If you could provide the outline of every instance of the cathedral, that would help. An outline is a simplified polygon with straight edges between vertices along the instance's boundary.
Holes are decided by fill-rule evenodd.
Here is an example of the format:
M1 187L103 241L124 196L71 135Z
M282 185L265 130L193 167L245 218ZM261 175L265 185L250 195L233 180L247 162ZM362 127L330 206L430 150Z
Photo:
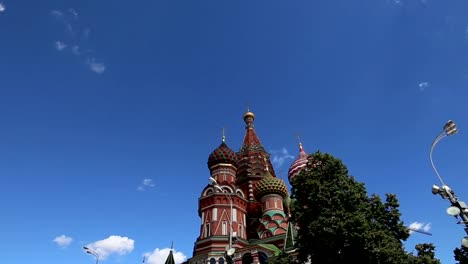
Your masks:
M201 219L199 235L195 242L193 256L187 263L194 264L225 264L233 263L237 264L266 263L270 257L278 255L282 251L294 254L294 245L295 227L289 222L291 201L287 187L284 181L276 177L274 169L270 160L270 155L263 147L254 127L255 114L247 110L243 117L246 131L242 145L237 153L227 146L223 135L221 144L209 155L207 164L210 174L209 178L211 183L202 190L199 200L198 214ZM307 154L299 143L299 156L292 164L288 172L289 181L299 173L307 164Z

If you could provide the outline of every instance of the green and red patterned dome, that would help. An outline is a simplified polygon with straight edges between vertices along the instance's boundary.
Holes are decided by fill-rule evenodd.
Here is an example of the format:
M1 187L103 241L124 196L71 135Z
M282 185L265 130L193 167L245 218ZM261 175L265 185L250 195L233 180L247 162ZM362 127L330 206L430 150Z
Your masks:
M278 178L274 177L267 171L263 179L258 182L257 183L255 187L254 194L257 198L258 199L268 194L277 194L285 198L288 196L288 192L287 187L283 180L282 180Z
M237 156L233 150L229 148L225 142L224 137L221 144L218 148L217 148L209 155L208 162L208 168L211 168L216 165L221 164L230 164L236 166L237 160Z

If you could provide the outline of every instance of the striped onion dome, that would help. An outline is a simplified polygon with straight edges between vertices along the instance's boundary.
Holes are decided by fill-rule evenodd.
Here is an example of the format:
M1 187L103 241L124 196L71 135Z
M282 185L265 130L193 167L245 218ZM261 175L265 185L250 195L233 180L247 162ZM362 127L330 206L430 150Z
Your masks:
M268 194L278 194L282 196L284 198L288 196L288 192L287 187L283 180L280 179L272 176L269 172L268 169L262 180L258 181L255 186L254 193L254 194L258 200L262 197Z
M208 168L212 168L214 166L218 164L230 164L236 166L237 160L237 156L233 150L229 148L225 142L224 136L221 145L217 148L209 155L208 162Z
M289 169L288 174L288 179L291 184L292 180L292 179L298 175L302 169L306 167L307 163L307 154L304 150L301 143L299 143L299 155L297 159L293 162Z

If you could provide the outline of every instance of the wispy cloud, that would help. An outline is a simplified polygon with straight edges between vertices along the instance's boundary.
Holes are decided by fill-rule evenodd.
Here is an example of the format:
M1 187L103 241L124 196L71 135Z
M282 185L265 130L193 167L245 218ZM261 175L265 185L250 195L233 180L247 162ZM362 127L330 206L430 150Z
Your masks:
M51 13L51 15L58 19L62 17L64 16L62 15L64 15L62 11L58 10L53 10L49 13Z
M168 256L171 249L169 248L165 248L161 249L157 248L152 252L145 253L146 262L149 264L155 264L164 263L166 260ZM173 253L175 264L179 264L184 262L187 260L187 256L184 253L173 250Z
M419 86L418 84L420 92L422 92L426 90L429 86L429 83L427 82L421 82L420 84L419 82Z
M73 239L72 238L65 235L61 235L54 238L53 241L54 242L59 246L64 248L69 246L72 242Z
M127 237L112 235L107 238L102 240L96 241L86 246L96 252L101 260L105 259L111 255L115 254L121 256L132 252L134 248L134 240Z
M71 8L68 9L68 10L70 14L71 14L73 18L77 19L78 18L78 14L75 9Z
M88 58L87 64L90 69L91 70L96 73L99 74L103 74L106 69L106 65L103 63L96 62L94 58L90 58L89 60Z
M431 228L431 223L413 222L407 227L411 230L409 231L410 233L415 232L410 229L426 232L429 232Z
M142 183L136 188L140 191L143 191L147 189L155 187L155 185L152 179L147 178L142 181Z
M4 12L6 9L5 5L1 2L0 3L0 12Z
M294 159L294 156L290 155L285 147L281 148L283 149L277 150L272 150L270 159L274 167L277 168L281 167L284 163L285 161Z
M65 41L59 40L55 42L55 48L59 51L64 51L65 49L72 54L82 59L86 67L93 72L98 74L102 74L106 71L107 67L103 62L97 62L95 53L93 50L86 47L88 42L89 36L91 31L89 27L83 27L81 21L79 21L79 14L73 7L65 10L52 10L49 14L62 24L64 33L66 33L67 43L66 46Z
M56 49L59 51L60 51L64 50L67 46L66 44L61 41L56 41L55 44Z

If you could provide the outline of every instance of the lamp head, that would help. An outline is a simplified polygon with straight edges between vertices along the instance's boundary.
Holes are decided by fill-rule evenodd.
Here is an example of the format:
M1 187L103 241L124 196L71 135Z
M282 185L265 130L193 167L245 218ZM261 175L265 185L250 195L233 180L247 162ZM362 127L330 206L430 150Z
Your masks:
M231 249L227 250L227 252L226 252L228 256L230 256L234 255L235 251L235 248L229 248Z
M444 128L443 128L447 136L448 135L452 135L457 133L458 131L455 123L451 120L449 120L444 126Z
M468 236L466 236L462 239L461 243L463 247L468 248Z
M434 184L432 187L432 194L436 195L440 193L440 187Z
M449 215L454 216L455 216L459 215L461 211L458 207L454 206L449 206L451 207L448 207L446 211Z

